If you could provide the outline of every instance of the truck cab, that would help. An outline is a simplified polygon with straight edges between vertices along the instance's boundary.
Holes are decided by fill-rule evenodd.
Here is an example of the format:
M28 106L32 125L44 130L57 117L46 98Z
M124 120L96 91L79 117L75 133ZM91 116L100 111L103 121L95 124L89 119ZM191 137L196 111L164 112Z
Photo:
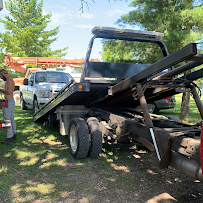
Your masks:
M73 79L71 75L67 73L61 72L63 71L44 70L40 70L40 71L29 72L28 77L24 79L23 85L21 85L20 92L21 109L25 110L28 107L32 108L34 112L38 110L40 106L41 106L47 102L68 83Z
M43 70L40 68L29 68L26 70L25 77L21 78L15 78L13 79L15 84L15 87L13 95L15 102L19 102L20 100L20 87L23 83L24 79L28 77L29 73L34 71Z

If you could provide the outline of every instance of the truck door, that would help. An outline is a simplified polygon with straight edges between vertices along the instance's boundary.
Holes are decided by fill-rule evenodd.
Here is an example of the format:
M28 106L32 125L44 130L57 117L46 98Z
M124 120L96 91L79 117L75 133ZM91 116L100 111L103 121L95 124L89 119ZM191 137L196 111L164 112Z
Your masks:
M28 77L28 81L27 92L26 93L27 97L26 100L27 98L27 103L31 104L31 106L33 102L33 98L34 86L33 88L34 80L34 76L32 75L35 75L31 72Z

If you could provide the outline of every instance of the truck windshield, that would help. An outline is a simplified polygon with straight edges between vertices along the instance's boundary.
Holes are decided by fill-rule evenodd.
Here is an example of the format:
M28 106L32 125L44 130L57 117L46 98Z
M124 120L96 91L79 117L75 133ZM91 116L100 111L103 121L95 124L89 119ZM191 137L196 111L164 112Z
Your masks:
M52 71L48 72L48 71L46 72L37 72L35 77L35 81L38 83L39 82L56 83L68 83L72 80L74 79L67 73L59 72L50 72Z

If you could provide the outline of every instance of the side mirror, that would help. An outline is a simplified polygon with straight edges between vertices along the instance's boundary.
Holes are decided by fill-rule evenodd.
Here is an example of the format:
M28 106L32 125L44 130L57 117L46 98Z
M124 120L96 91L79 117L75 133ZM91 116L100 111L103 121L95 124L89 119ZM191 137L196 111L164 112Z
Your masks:
M26 77L23 81L23 85L28 85L28 79Z
M28 81L28 85L32 86L33 85L33 81Z

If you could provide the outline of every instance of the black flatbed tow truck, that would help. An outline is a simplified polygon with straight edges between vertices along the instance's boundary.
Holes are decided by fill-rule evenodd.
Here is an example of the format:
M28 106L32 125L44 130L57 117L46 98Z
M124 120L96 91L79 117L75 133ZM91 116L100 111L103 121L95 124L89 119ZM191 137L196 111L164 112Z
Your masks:
M197 45L194 43L189 44L170 55L162 39L163 33L147 32L125 29L119 29L104 27L96 27L92 30L93 36L90 41L84 65L80 82L71 81L56 95L36 112L33 117L33 121L48 121L50 125L55 121L59 121L60 131L60 135L67 135L72 156L76 158L97 157L101 151L102 146L102 142L124 142L129 141L140 143L146 147L151 151L151 159L159 168L166 168L170 166L190 176L203 182L202 168L203 166L203 135L201 122L195 125L184 124L172 118L149 113L148 103L183 92L185 88L190 88L192 94L202 119L203 117L203 107L196 89L197 88L193 81L203 77L203 69L195 70L191 73L183 76L178 77L178 75L188 70L195 68L203 63L203 55L197 53ZM144 42L157 44L161 49L163 55L162 59L152 64L140 64L89 62L90 56L95 38ZM183 61L187 63L174 69L173 66L178 64ZM143 111L138 111L134 108L140 105Z

